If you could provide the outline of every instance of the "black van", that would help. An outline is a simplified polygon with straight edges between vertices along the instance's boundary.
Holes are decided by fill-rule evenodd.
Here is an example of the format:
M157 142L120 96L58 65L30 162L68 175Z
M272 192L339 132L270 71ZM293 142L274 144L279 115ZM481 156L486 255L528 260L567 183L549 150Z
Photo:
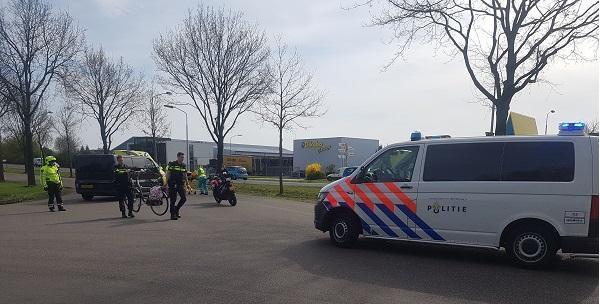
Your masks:
M116 191L114 185L114 167L117 163L115 154L83 154L75 156L75 163L76 175L75 182L76 192L82 195L83 199L88 200L92 200L94 196L116 196ZM148 191L151 186L162 184L163 176L157 164L149 158L139 156L123 155L124 164L131 168L134 171L139 172L140 183L144 192ZM139 170L144 169L144 171Z

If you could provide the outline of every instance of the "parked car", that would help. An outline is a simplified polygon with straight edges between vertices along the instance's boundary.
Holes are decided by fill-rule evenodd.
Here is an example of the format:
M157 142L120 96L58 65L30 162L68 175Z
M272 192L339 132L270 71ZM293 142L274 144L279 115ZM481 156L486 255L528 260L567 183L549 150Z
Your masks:
M235 180L240 179L247 180L248 178L248 174L246 168L245 168L241 166L228 166L230 167L226 167L226 169L229 175L231 175L231 178Z
M291 177L294 178L305 178L305 171L303 170L298 170L293 172L292 171Z
M337 172L327 175L327 180L330 181L334 181L339 179L343 177L346 177L352 174L357 168L358 167L342 167L338 169Z
M40 167L43 165L43 161L42 158L34 158L33 162L34 166L39 167Z
M82 195L83 199L87 200L91 200L96 196L116 196L116 191L114 185L114 167L116 164L116 154L84 154L75 156L75 163L76 175L75 182L76 192ZM148 192L151 186L163 184L165 175L161 168L155 163L151 157L142 155L126 155L121 152L116 153L122 154L124 162L132 171L139 171L140 183L144 192Z

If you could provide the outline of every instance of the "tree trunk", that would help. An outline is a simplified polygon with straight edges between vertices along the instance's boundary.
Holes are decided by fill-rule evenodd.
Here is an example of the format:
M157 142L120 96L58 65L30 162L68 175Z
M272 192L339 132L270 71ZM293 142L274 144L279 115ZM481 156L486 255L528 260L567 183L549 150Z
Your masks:
M156 140L156 136L154 136L152 137L153 147L153 157L155 162L158 162L157 145ZM188 157L189 159L189 156Z
M510 109L509 104L510 103L502 102L496 106L496 120L495 135L499 136L506 135L507 122L509 110Z
M27 176L27 180L28 186L35 186L36 184L33 161L33 135L31 129L31 124L28 117L24 123L24 135L25 139L24 154L25 159L24 161L25 165L25 169Z
M108 142L106 132L106 127L101 124L100 125L100 129L101 137L103 145L103 152L104 154L108 154L109 152Z
M218 137L217 148L217 171L219 171L224 168L223 167L224 160L223 157L224 141L224 137Z
M283 165L282 146L282 135L283 131L281 127L279 130L279 195L283 195Z
M70 138L71 137L67 136L67 157L69 164L69 170L70 178L74 177L73 176L72 166L73 164L71 156Z
M0 182L5 182L4 167L3 160L2 143L2 136L0 132Z

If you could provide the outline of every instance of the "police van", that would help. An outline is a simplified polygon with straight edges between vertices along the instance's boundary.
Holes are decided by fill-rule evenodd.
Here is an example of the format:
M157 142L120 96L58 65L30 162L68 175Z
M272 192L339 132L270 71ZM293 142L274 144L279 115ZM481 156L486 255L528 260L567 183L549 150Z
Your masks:
M371 156L352 175L327 185L321 189L315 209L314 225L317 229L329 233L332 242L339 247L350 247L359 236L500 249L505 248L506 252L516 263L528 267L542 267L551 263L557 251L598 257L598 137L585 135L583 123L566 123L560 125L559 135L547 136L508 136L443 139L420 139L388 146Z

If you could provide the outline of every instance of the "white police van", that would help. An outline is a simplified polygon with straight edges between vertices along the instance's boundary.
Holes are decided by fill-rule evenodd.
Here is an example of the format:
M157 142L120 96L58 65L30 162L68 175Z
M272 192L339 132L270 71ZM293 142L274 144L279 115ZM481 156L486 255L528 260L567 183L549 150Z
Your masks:
M332 183L322 188L315 209L315 227L324 232L329 231L331 241L337 246L350 247L361 234L368 237L482 247L503 248L518 264L529 267L540 267L549 264L559 249L564 253L598 254L598 137L585 135L581 122L560 124L560 135L548 136L508 136L444 139L425 139L391 145L377 152L350 176Z

